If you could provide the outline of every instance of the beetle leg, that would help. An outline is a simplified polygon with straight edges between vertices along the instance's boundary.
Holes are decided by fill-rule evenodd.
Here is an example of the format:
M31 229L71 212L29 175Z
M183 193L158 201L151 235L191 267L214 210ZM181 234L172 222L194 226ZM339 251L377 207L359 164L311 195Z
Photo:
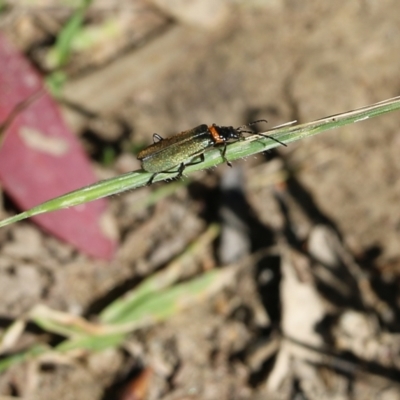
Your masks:
M221 152L221 156L225 162L226 162L229 167L233 167L232 166L231 162L228 161L225 155L226 153L227 148L227 144L225 141L224 146L224 147L222 151Z
M163 140L163 139L159 134L155 133L153 135L153 143L157 143Z
M201 163L204 162L205 158L204 154L201 154L197 156L201 159L197 160L199 161L191 162L185 165L186 167L189 166L196 165Z
M192 162L185 164L186 163L181 163L177 171L176 170L172 171L162 171L154 173L146 184L146 186L148 186L152 184L155 177L159 174L173 174L177 173L176 177L174 178L181 178L186 167L198 164L204 162L205 158L203 153L197 156L200 158L198 161Z
M178 175L177 173L176 178L178 178L182 177L183 173L186 168L186 167L199 164L203 162L204 162L205 159L204 154L201 154L197 157L201 158L198 161L192 162L186 164L182 162L178 170Z
M154 179L158 174L159 173L154 173L150 178L148 182L147 181L146 186L150 186L152 183Z
M184 169L186 168L186 165L183 163L181 163L178 170L178 174L176 176L177 179L182 177Z

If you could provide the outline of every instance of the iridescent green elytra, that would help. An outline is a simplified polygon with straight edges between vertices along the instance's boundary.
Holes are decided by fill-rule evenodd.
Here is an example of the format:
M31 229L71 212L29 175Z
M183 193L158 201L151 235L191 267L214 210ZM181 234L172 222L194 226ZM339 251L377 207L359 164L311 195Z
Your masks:
M213 139L208 130L208 126L204 124L192 129L185 131L164 139L155 134L153 136L154 143L141 151L137 157L142 163L142 168L149 172L157 173L167 171L176 166L191 158L201 154L209 147L214 145Z
M177 177L181 177L186 166L200 163L204 161L204 152L208 149L215 146L222 145L223 147L221 154L222 158L230 165L225 156L228 141L244 139L244 132L254 134L254 132L242 130L244 127L235 128L214 125L209 126L202 124L197 127L177 134L165 139L157 134L153 135L153 144L139 152L137 158L141 161L143 170L153 173L146 185L150 185L157 174L162 173L177 173ZM281 144L286 145L278 140L266 135L258 134L261 136L267 137L276 141ZM199 161L189 161L195 157L199 157ZM171 171L175 166L180 166L177 170ZM259 120L252 123L261 122L266 120Z

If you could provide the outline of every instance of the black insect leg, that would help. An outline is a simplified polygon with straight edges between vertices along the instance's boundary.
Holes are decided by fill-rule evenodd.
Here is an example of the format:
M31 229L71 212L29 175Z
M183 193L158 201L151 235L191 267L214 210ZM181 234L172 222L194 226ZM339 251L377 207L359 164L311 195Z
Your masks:
M147 181L146 186L150 186L152 183L154 179L159 173L154 173L150 178L148 182Z
M164 140L159 134L155 133L153 135L153 143L157 143L163 140Z
M183 163L181 163L179 169L178 168L178 173L175 178L178 179L182 177L183 173L184 169L185 171L186 165Z
M229 167L233 167L232 166L231 162L228 161L226 157L227 143L224 143L224 147L222 151L221 152L221 156L225 162L226 162Z
M179 168L178 173L176 177L177 178L178 178L182 177L183 173L186 168L186 167L199 164L203 162L204 162L205 159L204 154L201 154L197 157L201 158L198 161L192 162L186 164L182 163Z
M152 184L154 179L157 175L161 173L164 174L173 174L177 173L176 177L174 178L181 178L186 167L198 164L204 162L205 159L204 154L202 154L197 157L201 158L198 161L189 163L188 164L182 163L180 165L177 171L162 171L154 173L146 184L148 186Z

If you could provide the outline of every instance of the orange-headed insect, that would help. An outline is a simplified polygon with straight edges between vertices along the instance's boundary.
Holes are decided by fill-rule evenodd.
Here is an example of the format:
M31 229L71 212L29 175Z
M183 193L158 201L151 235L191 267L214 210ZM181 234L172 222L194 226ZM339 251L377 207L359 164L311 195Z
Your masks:
M221 155L224 161L231 167L231 163L225 158L228 143L245 139L244 133L262 136L273 140L285 146L286 144L270 136L253 132L244 129L258 122L268 122L265 120L258 120L246 125L236 128L229 126L219 126L215 124L208 126L204 124L164 139L158 134L153 134L153 144L139 152L137 158L141 161L143 170L153 173L146 185L150 185L158 173L176 173L177 178L181 177L185 168L190 165L194 165L204 161L204 154L207 149L218 146L222 146ZM169 171L176 166L179 166L177 170ZM199 161L190 161L197 157L199 157Z

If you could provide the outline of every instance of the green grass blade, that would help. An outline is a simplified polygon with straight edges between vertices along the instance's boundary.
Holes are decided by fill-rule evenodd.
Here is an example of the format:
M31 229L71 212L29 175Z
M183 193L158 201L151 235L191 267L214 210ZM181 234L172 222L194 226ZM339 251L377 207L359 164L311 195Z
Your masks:
M91 335L90 336L78 337L67 340L59 344L56 348L57 351L64 352L74 350L79 350L84 349L92 351L100 351L104 350L108 348L114 348L120 345L125 339L127 333L115 333L111 334L105 334L97 336Z
M0 360L0 373L2 373L13 365L29 360L36 357L49 351L49 347L42 345L36 345L29 349L28 350L7 356L6 356Z
M99 324L95 325L79 317L53 310L44 306L31 313L31 319L45 330L51 332L69 337L52 350L47 346L39 345L20 353L7 356L0 360L0 373L13 365L51 351L62 352L79 349L98 351L118 346L124 341L126 334L142 327L165 320L203 300L217 292L223 287L231 283L234 278L236 271L231 268L222 270L212 270L194 279L174 286L160 292L156 295L146 296L140 304L130 313L124 315L119 319L118 323L105 325Z
M137 187L138 183L140 187L145 184L151 174L134 171L117 177L102 181L96 183L50 200L19 214L2 221L0 221L0 227L37 215L47 212L54 211L59 209L66 208L92 201L101 198L123 192L131 188Z
M102 312L99 316L99 320L105 324L117 324L127 319L132 312L142 306L145 301L153 296L157 297L159 292L174 284L182 275L182 269L185 265L185 259L194 257L198 254L204 251L204 248L215 240L219 233L219 227L215 224L211 224L207 230L176 259L172 262L164 269L151 275L135 288L113 302L107 307Z
M43 213L70 207L140 187L147 183L152 174L141 170L131 172L117 177L102 181L66 194L41 204L29 210L0 222L0 227ZM291 126L283 126L263 133L276 138L287 144L297 140L323 132L327 130L358 122L400 109L400 96L352 111L328 117L304 124ZM253 134L242 141L230 144L226 155L228 160L232 161L268 150L280 145L272 140ZM204 162L186 168L185 173L206 169L220 164L224 162L221 156L220 149L214 148L206 152ZM172 178L170 174L160 174L155 177L154 182Z
M157 293L143 297L135 305L129 312L118 315L118 322L113 325L116 332L129 332L135 329L162 321L171 317L183 310L219 291L233 280L235 271L231 269L213 270L205 273L189 281L178 284Z
M91 5L92 0L82 0L80 5L62 29L58 35L54 48L49 52L49 64L54 68L59 68L66 64L69 58L71 51L72 47L72 43L74 39L79 33L82 26L87 8Z

